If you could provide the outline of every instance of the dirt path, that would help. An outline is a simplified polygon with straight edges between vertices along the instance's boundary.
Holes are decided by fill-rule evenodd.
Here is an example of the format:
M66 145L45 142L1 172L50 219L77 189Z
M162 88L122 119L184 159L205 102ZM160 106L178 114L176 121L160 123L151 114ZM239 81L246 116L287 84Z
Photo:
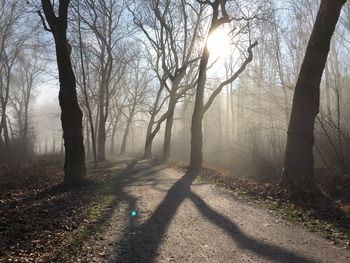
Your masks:
M278 218L267 211L241 200L227 191L211 185L200 183L191 175L181 173L171 168L153 165L148 162L140 162L130 161L126 172L118 177L118 186L116 190L120 195L120 201L103 231L85 244L78 261L89 262L227 262L329 262L346 263L350 262L350 251L334 246L328 241L299 227ZM131 218L130 213L131 209L136 209L139 213L136 218Z

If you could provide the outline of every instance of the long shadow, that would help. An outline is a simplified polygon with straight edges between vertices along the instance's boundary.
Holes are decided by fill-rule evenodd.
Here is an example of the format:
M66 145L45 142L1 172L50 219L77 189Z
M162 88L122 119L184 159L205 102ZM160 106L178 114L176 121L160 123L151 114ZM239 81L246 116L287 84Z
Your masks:
M143 224L138 226L133 219L129 219L129 224L121 239L119 245L116 249L116 257L113 262L121 262L146 263L153 262L157 255L157 251L162 242L168 227L177 210L184 200L188 197L195 204L198 209L209 221L222 229L229 234L233 241L237 243L242 248L250 251L267 259L277 262L290 263L295 262L316 263L316 261L294 253L286 249L260 241L247 235L241 231L237 225L227 218L212 209L198 196L190 191L190 187L197 176L190 172L188 172L170 188L164 199L156 209L149 219Z
M156 167L158 163L152 162L139 165L137 160L133 160L120 162L127 165L118 174L112 177L111 180L106 182L109 186L109 188L105 190L105 194L111 194L114 196L111 204L111 208L103 212L95 223L88 228L83 234L75 237L68 243L61 247L54 253L53 257L50 256L45 258L45 262L65 262L68 260L71 262L75 261L76 257L80 255L73 251L79 250L79 247L73 248L77 244L81 247L82 242L101 231L105 225L111 218L116 208L122 203L126 204L127 208L126 211L130 211L136 207L137 199L129 194L123 189L136 181L136 182L145 176L152 174L163 168L164 167ZM110 173L114 173L117 171L112 169L111 168ZM69 256L69 258L65 257Z
M229 234L233 241L235 241L238 246L246 250L252 251L254 253L267 259L272 260L275 262L292 263L299 262L312 263L316 263L316 261L300 255L298 255L293 252L283 248L260 241L243 233L239 227L226 217L218 213L207 205L196 193L190 192L189 195L190 200L195 204L199 211L207 220L216 225Z
M164 199L151 216L145 223L137 227L134 221L130 220L128 228L121 239L121 243L119 248L115 262L152 262L156 255L157 250L162 241L163 236L177 209L187 196L190 190L190 186L196 177L192 173L187 173L171 187ZM134 233L131 236L130 233Z
M23 250L27 253L32 253L36 254L45 253L50 250L50 247L40 247L32 240L46 240L48 233L55 237L64 232L72 232L78 228L85 217L85 213L96 199L111 196L111 209L108 209L101 214L101 217L94 226L97 231L103 227L103 222L108 222L112 215L114 210L122 201L126 202L130 209L134 208L137 201L135 197L128 195L123 188L137 181L147 172L151 173L152 169L155 171L162 167L155 167L158 163L151 162L140 164L135 160L115 162L106 165L105 169L112 165L123 163L126 166L122 168L110 169L106 171L112 175L109 180L99 183L93 183L74 190L65 188L61 185L55 185L36 194L31 195L29 198L17 200L4 204L0 204L0 211L4 211L4 215L6 215L6 220L0 219L0 257L5 256L11 252L18 253L18 251ZM48 255L47 262L51 261ZM58 250L62 250L59 246ZM90 231L87 233L94 233Z

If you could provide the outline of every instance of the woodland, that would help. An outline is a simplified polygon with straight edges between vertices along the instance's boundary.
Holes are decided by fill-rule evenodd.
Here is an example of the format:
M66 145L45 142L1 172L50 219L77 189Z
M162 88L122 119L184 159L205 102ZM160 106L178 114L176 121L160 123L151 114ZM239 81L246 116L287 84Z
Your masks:
M0 0L0 262L341 262L350 262L350 60L350 2L345 0L13 0Z

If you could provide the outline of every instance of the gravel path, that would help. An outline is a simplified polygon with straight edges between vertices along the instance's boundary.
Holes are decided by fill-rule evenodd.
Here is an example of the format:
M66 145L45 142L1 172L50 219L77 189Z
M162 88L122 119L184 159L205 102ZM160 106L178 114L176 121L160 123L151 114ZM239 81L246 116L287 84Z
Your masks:
M296 226L273 215L268 211L247 202L225 190L211 185L200 183L192 175L181 173L171 168L154 165L146 161L130 161L125 173L118 176L118 185L117 190L120 201L103 231L85 244L78 261L87 262L136 262L243 262L279 262L283 263L298 262L327 262L350 263L350 251L333 245L328 241L315 234L309 232L300 226ZM130 213L135 208L139 215L135 218L131 218Z

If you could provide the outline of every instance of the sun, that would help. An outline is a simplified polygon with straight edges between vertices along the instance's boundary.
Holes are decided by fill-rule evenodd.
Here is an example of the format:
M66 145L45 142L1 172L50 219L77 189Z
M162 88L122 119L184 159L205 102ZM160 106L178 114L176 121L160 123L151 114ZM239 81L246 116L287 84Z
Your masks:
M224 28L218 28L218 29L209 35L208 40L208 49L210 53L214 58L221 57L227 55L231 52L232 52L232 46L230 38L228 34Z

